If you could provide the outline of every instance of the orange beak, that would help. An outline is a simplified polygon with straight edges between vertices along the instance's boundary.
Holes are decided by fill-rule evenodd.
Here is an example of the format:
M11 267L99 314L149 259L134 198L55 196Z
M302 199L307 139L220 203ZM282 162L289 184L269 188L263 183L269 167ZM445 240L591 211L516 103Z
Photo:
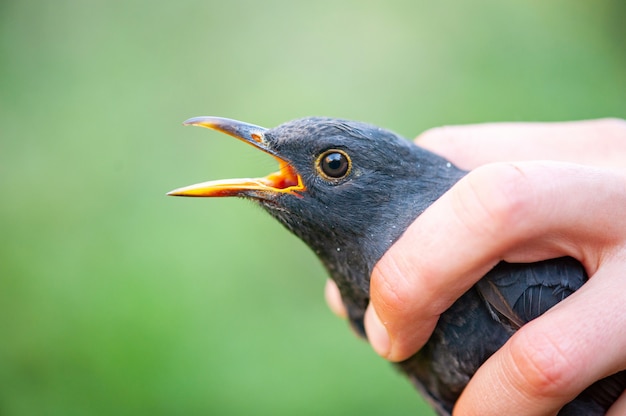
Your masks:
M246 196L260 197L282 193L287 193L299 196L305 189L302 179L289 162L280 157L268 147L265 137L266 128L234 120L217 117L196 117L185 121L184 125L200 126L219 131L225 133L243 141L273 156L279 162L279 170L264 177L221 180L212 181L200 183L176 189L166 194L172 196L207 197Z

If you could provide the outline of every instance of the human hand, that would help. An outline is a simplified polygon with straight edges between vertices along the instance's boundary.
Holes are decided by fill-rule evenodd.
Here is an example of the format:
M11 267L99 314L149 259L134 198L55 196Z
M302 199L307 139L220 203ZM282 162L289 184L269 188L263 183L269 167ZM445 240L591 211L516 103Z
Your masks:
M444 156L462 168L475 169L422 214L377 264L371 279L371 303L366 313L365 325L371 344L378 353L392 361L402 360L414 354L428 339L440 314L499 261L528 262L563 256L576 257L585 267L591 279L580 290L539 318L526 325L479 369L458 401L454 414L473 415L540 415L554 413L594 381L626 368L626 315L622 312L626 297L626 281L621 275L626 267L626 123L618 119L564 123L513 123L450 127L428 131L418 138L418 144ZM625 414L626 396L622 396L608 414ZM532 160L549 160L568 163L536 162ZM334 289L330 285L326 293L332 296Z

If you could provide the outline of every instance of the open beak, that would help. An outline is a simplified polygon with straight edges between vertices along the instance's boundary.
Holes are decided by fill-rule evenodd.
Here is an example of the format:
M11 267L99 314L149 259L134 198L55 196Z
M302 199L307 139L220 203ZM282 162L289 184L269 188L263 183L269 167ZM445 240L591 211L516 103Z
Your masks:
M204 197L249 196L259 198L274 196L278 193L288 193L300 196L300 192L305 189L302 179L289 162L280 157L272 150L268 146L265 136L266 128L230 119L211 116L207 117L197 117L187 120L182 124L200 126L219 131L225 133L243 141L273 156L279 162L279 170L264 177L220 180L199 183L170 191L167 195L173 196Z

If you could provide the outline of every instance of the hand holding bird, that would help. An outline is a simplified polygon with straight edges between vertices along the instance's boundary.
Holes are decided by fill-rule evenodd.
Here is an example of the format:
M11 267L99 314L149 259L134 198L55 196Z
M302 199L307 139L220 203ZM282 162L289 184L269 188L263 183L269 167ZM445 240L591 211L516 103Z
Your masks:
M397 355L389 355L388 339L373 347L391 359L413 354L430 335L428 328L438 314L431 306L444 299L453 302L463 291L463 285L472 284L481 274L480 267L487 267L497 259L512 261L536 261L555 256L571 255L582 261L592 280L581 290L554 309L522 329L484 364L472 379L457 403L456 409L461 415L544 414L550 408L557 409L597 379L625 368L626 324L623 312L625 285L622 272L626 269L626 210L626 124L623 120L608 120L562 123L506 123L449 127L430 130L417 139L418 144L444 156L465 169L479 169L453 187L457 200L481 202L473 205L465 204L462 211L452 209L455 197L448 195L433 204L386 254L375 269L371 289L373 304L388 324L382 335L389 330ZM372 344L381 341L370 333L382 330L371 309L366 315L365 325ZM326 295L333 310L342 311L333 283L329 282ZM609 414L626 414L626 397L622 397L611 409ZM552 165L531 160L549 160L574 163L577 165ZM507 192L510 198L498 208L493 205ZM485 165L504 161L516 163L512 165ZM426 249L431 256L413 256ZM474 194L471 198L457 196L468 192ZM467 232L479 226L480 232Z

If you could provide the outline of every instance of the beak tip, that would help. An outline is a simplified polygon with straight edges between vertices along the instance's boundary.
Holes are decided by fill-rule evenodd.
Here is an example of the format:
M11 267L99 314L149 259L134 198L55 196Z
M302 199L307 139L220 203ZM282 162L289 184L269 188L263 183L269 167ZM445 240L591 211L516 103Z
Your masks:
M183 126L196 125L197 123L197 118L192 118L185 120L182 124Z
M196 116L198 117L193 117L186 120L182 123L185 126L191 125L194 126L199 126L208 128L213 129L218 129L220 122L227 120L219 117L207 116Z

